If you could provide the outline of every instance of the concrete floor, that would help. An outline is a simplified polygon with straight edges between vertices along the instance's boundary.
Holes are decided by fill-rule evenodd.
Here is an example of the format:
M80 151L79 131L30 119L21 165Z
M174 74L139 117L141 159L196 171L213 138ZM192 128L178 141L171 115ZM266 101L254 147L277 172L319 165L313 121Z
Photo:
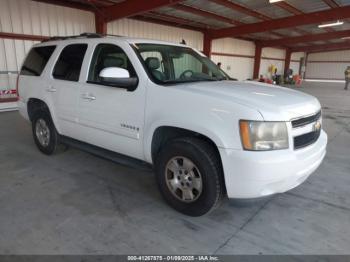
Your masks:
M299 90L316 95L322 103L324 112L324 126L329 136L328 152L325 160L319 169L303 184L290 192L248 204L244 204L233 201L226 201L223 206L208 216L197 218L186 217L169 208L163 201L156 187L152 173L128 168L74 149L51 157L39 153L33 142L29 125L16 112L0 113L0 254L157 254L163 253L192 254L350 254L350 91L344 91L342 85L312 83Z

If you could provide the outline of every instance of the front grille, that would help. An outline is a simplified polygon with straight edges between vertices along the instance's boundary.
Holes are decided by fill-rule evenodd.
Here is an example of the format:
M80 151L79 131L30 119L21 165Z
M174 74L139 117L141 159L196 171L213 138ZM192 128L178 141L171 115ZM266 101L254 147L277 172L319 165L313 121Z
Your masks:
M307 146L312 144L317 141L320 135L321 131L321 129L319 130L308 133L295 137L294 138L294 149L299 149Z
M294 137L294 149L300 149L308 146L316 142L318 139L321 133L321 128L308 133L302 134ZM293 129L295 129L311 124L316 123L321 117L321 111L319 111L319 112L313 115L298 119L292 121L292 125Z
M321 112L320 110L317 114L303 118L297 119L292 121L292 127L295 128L307 125L308 124L312 123L318 120L321 116Z

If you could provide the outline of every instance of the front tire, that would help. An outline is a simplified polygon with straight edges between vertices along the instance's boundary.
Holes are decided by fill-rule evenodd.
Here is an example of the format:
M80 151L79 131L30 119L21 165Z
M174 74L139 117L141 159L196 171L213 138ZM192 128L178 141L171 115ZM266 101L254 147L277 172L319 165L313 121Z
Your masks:
M49 155L53 154L56 150L58 146L58 134L49 113L45 111L38 111L34 116L32 120L32 130L34 141L39 150L45 154Z
M220 159L217 152L213 146L205 141L195 138L179 138L169 142L163 147L156 160L156 176L159 188L166 202L175 209L184 214L191 216L201 216L210 212L216 208L224 197L224 191L223 173Z

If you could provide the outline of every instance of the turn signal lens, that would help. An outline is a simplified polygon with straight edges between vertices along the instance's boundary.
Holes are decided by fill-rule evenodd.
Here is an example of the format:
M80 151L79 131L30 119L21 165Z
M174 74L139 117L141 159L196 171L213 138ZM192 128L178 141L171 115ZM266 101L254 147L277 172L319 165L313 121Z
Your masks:
M252 150L252 145L250 139L250 133L249 122L247 121L240 121L240 130L242 142L244 149L248 150Z

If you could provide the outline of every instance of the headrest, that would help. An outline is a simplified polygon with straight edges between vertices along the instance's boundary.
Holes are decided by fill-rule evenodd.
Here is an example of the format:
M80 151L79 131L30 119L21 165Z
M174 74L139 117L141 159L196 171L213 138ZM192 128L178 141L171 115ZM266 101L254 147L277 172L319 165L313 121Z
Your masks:
M124 64L124 60L121 58L110 56L106 56L103 60L103 66L104 68L111 67L120 67Z
M145 61L147 67L153 70L155 70L159 68L160 66L160 62L159 58L155 57L148 57Z

